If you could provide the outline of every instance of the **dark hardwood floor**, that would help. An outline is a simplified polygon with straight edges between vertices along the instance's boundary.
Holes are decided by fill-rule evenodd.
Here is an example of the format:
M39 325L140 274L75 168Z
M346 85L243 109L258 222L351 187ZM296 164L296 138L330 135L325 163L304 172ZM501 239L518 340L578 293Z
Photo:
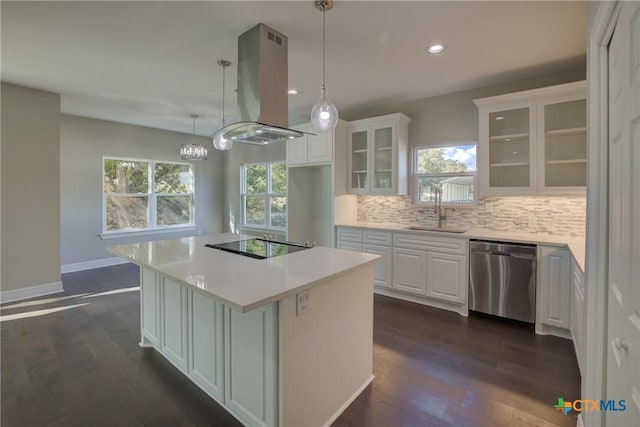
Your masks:
M62 275L65 293L23 302L2 304L1 313L1 426L184 426L188 425L233 426L239 423L156 352L139 347L139 317L138 268L129 264ZM531 331L485 318L462 318L456 314L376 295L374 333L374 381L333 425L338 426L419 426L463 425L482 426L549 425L575 426L576 417L558 412L552 407L560 396L570 401L579 397L580 380L571 341L552 337L535 336Z

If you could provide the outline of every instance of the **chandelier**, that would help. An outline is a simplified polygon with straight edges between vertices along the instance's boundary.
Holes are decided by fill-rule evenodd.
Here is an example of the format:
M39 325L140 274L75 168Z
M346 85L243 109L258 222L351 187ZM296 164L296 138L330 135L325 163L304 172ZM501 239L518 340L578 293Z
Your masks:
M182 160L207 160L208 151L206 147L202 145L198 144L183 144L180 148L180 156ZM196 136L195 129L195 121L199 116L196 114L191 114L190 116L193 120L193 133L194 141Z

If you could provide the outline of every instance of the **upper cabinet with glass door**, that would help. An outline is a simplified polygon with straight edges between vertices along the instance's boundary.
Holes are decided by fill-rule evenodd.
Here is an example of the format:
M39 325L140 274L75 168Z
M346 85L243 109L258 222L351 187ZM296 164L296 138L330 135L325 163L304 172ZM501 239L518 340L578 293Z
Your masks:
M388 115L360 120L351 122L351 127L348 148L348 184L349 192L360 194L384 194L407 195L407 154L408 126L410 118L401 113Z
M586 83L582 81L475 100L479 110L480 121L479 166L480 193L484 195L584 192L586 183Z

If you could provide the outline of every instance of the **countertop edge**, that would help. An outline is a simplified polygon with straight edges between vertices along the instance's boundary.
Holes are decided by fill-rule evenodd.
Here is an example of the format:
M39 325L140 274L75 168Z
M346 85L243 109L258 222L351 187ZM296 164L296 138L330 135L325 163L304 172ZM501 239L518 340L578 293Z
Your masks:
M508 237L501 234L510 232L506 231L486 230L472 229L464 233L456 233L426 230L415 230L407 229L407 225L383 223L379 224L366 223L364 224L352 224L335 224L335 227L346 227L377 230L383 230L396 233L407 233L436 236L440 237L472 239L501 241L506 242L523 243L550 246L566 247L570 252L573 258L584 274L585 270L585 254L583 249L580 257L579 251L583 248L578 248L578 244L570 241L575 240L580 240L584 241L584 238L578 237L558 235L539 235L537 236L533 233L519 232L515 232L513 236ZM527 235L518 237L518 233Z

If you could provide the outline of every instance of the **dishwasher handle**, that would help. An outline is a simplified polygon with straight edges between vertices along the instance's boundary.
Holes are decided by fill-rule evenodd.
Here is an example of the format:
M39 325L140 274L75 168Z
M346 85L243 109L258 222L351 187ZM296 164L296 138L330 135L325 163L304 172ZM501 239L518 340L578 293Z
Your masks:
M533 260L536 256L533 254L529 254L514 252L495 251L479 249L473 248L475 249L471 249L472 254L473 253L498 256L511 257L515 258Z

